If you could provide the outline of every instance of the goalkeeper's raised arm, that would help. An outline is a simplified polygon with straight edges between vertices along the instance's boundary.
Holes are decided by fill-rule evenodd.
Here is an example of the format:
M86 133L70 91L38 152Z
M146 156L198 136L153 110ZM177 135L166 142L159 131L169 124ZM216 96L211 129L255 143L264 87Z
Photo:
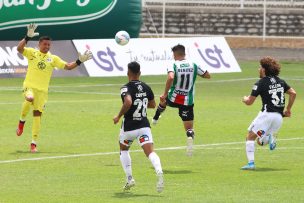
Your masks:
M92 59L92 52L88 50L86 50L82 55L79 51L78 54L78 59L74 62L68 63L65 65L65 69L70 70L71 70L78 66L82 63L88 60Z
M35 31L38 26L36 24L32 23L27 26L27 32L25 36L19 43L17 48L18 52L22 54L24 50L24 48L28 41L34 37L39 36L39 33L35 32Z

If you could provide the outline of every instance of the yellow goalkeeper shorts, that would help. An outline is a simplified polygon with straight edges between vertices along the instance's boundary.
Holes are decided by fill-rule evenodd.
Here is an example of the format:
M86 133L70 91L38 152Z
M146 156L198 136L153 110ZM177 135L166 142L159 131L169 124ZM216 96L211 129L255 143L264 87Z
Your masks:
M33 110L37 110L41 112L43 112L45 108L45 105L47 101L48 97L48 93L44 91L38 90L34 88L24 88L23 90L23 94L24 98L29 97L33 97L33 103L32 101L33 109Z

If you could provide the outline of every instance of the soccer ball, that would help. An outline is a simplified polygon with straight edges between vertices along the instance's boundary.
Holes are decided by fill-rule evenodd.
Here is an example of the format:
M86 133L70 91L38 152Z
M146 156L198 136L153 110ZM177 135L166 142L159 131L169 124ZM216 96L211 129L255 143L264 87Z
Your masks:
M130 40L130 36L129 36L128 32L124 31L120 31L116 33L115 38L116 43L123 46L127 44L128 44L129 40Z
M267 145L269 142L270 136L269 135L265 135L261 137L258 137L257 142L258 145L263 146Z

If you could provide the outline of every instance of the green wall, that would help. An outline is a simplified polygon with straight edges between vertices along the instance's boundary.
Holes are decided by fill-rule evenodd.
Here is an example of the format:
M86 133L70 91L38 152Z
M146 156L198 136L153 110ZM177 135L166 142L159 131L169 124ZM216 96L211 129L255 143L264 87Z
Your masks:
M39 26L37 30L41 35L49 35L55 40L84 39L114 38L116 32L120 30L125 30L129 33L131 37L138 37L142 22L141 9L141 0L60 0L62 1L46 0L34 1L26 0L20 5L22 1L12 0L8 5L7 1L0 0L0 40L18 40L25 36L27 23L36 22ZM75 22L77 21L85 21L83 22Z

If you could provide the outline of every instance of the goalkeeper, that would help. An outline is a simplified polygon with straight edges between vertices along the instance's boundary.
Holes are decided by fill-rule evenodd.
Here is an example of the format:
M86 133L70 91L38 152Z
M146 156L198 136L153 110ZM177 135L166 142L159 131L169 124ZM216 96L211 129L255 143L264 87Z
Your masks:
M39 50L37 49L26 47L27 42L34 37L38 36L40 34L35 32L37 25L33 24L27 25L27 33L24 39L19 42L17 49L23 56L27 58L28 62L28 67L26 76L23 85L23 95L25 99L22 105L21 115L18 127L16 131L17 136L22 135L24 126L26 120L26 116L29 112L32 106L33 110L32 138L32 140L30 147L31 152L37 152L37 142L39 135L41 123L41 116L48 97L48 89L51 76L53 71L55 67L62 69L71 70L75 68L84 62L92 58L92 54L88 49L82 54L78 53L79 57L73 62L68 63L64 61L59 57L50 53L49 51L51 46L51 38L46 36L40 37L38 46Z

